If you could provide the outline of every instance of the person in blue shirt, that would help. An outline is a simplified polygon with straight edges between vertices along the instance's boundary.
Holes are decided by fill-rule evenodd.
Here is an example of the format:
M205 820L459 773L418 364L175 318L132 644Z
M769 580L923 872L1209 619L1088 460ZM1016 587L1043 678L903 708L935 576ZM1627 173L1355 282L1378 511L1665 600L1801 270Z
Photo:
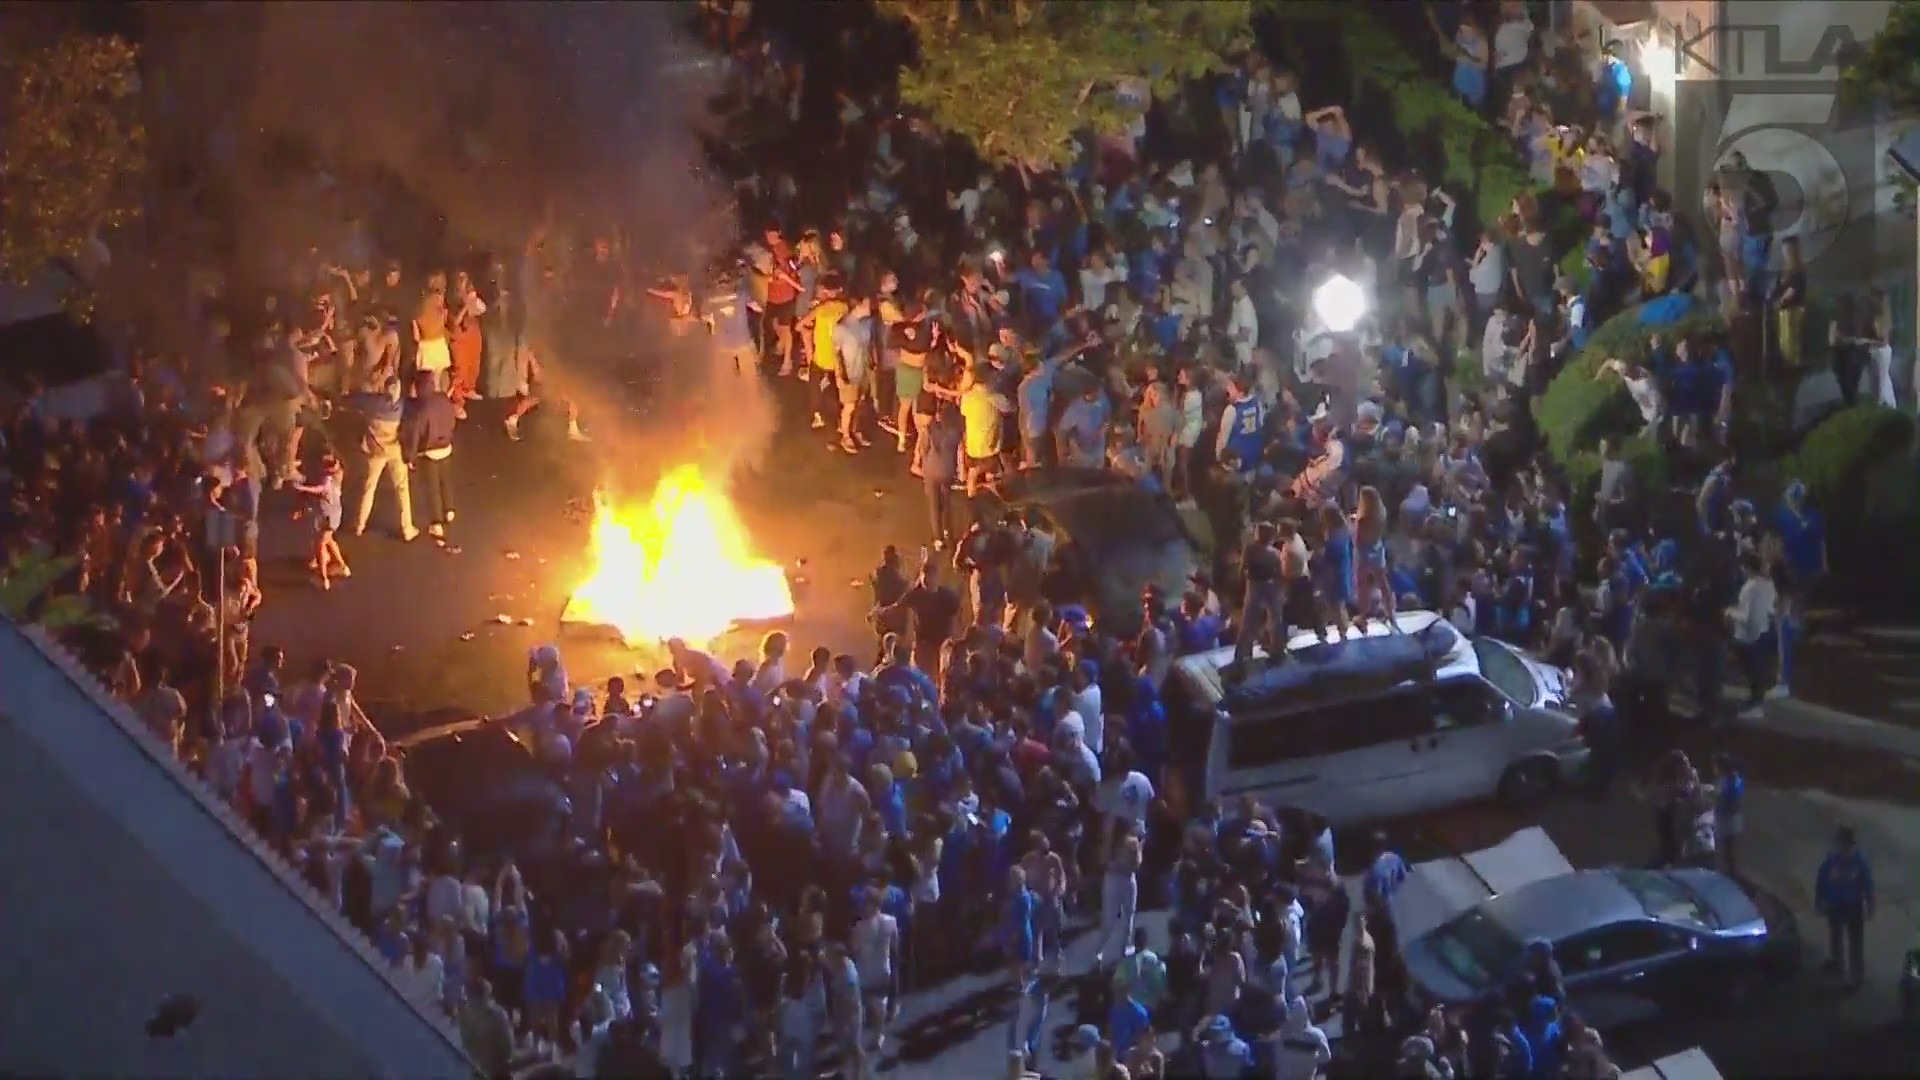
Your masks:
M1471 108L1478 110L1484 107L1488 90L1488 72L1489 50L1485 33L1470 20L1462 23L1451 43L1455 64L1451 86Z
M1203 1022L1196 1036L1200 1044L1201 1073L1208 1080L1240 1080L1253 1065L1253 1056L1250 1046L1236 1035L1231 1020L1225 1015L1215 1015Z
M1870 865L1858 848L1854 831L1843 825L1836 833L1834 849L1827 855L1818 868L1814 887L1815 909L1828 922L1830 951L1826 969L1842 976L1849 988L1858 988L1864 980L1864 923L1875 911L1875 891Z
M1634 79L1633 72L1621 55L1623 44L1616 39L1605 44L1603 62L1596 78L1595 93L1596 110L1603 119L1610 123L1618 118L1630 101Z
M1015 279L1029 324L1041 329L1048 328L1058 322L1069 293L1064 276L1050 266L1046 253L1036 252L1030 257L1030 266L1015 273Z
M1745 776L1737 760L1729 753L1723 751L1714 755L1716 788L1714 818L1716 844L1727 872L1737 877L1737 846L1744 824Z
M1222 417L1217 438L1216 457L1224 463L1231 459L1242 474L1254 472L1264 460L1265 442L1266 405L1245 378L1235 377L1229 383L1229 399Z
M1108 1019L1108 1034L1116 1059L1123 1060L1143 1038L1152 1038L1152 1025L1149 1009L1124 988L1117 988Z
M1566 1049L1558 1014L1558 1006L1552 997L1536 996L1528 1004L1526 1017L1520 1028L1531 1050L1531 1063L1530 1076L1541 1079L1559 1076Z

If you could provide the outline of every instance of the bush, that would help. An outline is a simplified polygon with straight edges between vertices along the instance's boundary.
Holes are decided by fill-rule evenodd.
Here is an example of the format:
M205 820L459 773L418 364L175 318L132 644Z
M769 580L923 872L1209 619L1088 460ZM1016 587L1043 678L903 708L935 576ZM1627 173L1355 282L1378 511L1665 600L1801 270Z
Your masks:
M1696 314L1674 324L1650 328L1639 321L1639 309L1629 309L1594 329L1585 347L1575 354L1554 378L1536 406L1536 419L1554 459L1567 463L1578 452L1595 450L1599 438L1609 435L1624 436L1637 432L1642 422L1626 392L1623 381L1616 376L1600 376L1600 369L1609 358L1648 360L1655 335L1671 340L1724 328L1724 322L1715 313Z
M1915 435L1915 419L1902 411L1877 405L1862 405L1838 411L1809 431L1793 461L1796 478L1805 484L1814 501L1836 517L1843 508L1851 509L1849 516L1868 517L1870 511L1861 498L1865 493L1865 478L1879 463L1911 454Z

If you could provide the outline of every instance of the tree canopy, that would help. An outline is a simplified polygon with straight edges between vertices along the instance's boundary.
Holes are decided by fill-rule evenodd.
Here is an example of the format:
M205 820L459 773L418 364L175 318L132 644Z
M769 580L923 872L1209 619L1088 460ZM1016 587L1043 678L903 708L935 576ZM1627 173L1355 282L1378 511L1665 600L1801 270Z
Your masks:
M1847 89L1884 100L1896 113L1920 110L1920 0L1895 0L1884 28L1848 61L1843 75Z
M1074 135L1086 129L1103 136L1125 132L1138 116L1138 109L1114 90L1142 82L1157 95L1173 92L1185 81L1219 68L1229 50L1245 39L1249 15L1248 0L1138 0L1122 3L1027 0L878 0L882 13L908 22L918 42L918 62L901 74L901 99L942 130L965 137L988 159L1041 171L1061 167L1074 159Z
M0 70L0 277L22 284L55 265L73 264L93 238L132 219L140 206L137 182L146 168L146 136L142 119L136 47L119 38L71 34L20 55Z

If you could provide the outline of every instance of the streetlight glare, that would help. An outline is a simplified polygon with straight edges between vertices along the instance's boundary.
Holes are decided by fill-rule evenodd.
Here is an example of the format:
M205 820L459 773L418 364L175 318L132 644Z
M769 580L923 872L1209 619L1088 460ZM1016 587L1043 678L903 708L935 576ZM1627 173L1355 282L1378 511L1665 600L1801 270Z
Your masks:
M1358 283L1342 275L1334 275L1315 290L1312 297L1313 310L1329 332L1346 333L1352 331L1366 313L1367 304L1364 291Z
M1666 98L1672 94L1677 78L1677 55L1672 47L1657 41L1650 41L1642 45L1640 51L1642 71L1659 97Z

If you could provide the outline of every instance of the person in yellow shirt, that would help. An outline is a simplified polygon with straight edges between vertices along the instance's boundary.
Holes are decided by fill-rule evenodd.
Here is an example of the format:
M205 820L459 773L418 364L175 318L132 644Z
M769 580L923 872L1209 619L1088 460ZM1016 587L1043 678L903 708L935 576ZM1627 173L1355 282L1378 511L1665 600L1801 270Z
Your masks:
M971 499L976 495L982 482L987 480L997 465L1002 447L1004 417L1013 411L1013 405L1004 395L995 391L986 373L977 368L971 368L965 377L959 401L964 427L963 449L967 457L965 479L967 496Z
M820 278L817 303L799 321L797 328L800 333L811 335L813 370L810 377L814 387L814 407L811 427L817 430L827 428L830 417L836 417L840 409L836 379L840 364L834 342L834 331L849 309L844 293L844 283L837 273L829 272Z

